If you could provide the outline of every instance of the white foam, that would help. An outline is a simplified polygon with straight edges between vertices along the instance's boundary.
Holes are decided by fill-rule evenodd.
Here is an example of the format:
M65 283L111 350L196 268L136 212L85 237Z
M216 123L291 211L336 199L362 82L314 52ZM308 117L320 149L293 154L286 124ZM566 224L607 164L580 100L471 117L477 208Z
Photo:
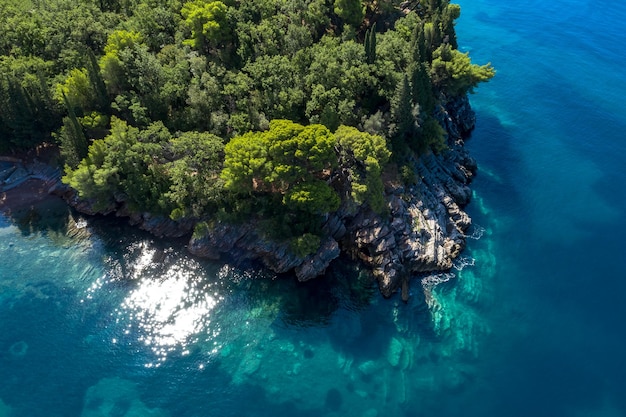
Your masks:
M486 230L485 228L479 225L472 225L472 226L469 231L470 233L465 236L470 239L479 240L484 234Z
M462 271L465 267L470 266L474 266L475 264L475 258L468 256L461 256L454 260L453 264L453 268L457 270L458 271Z

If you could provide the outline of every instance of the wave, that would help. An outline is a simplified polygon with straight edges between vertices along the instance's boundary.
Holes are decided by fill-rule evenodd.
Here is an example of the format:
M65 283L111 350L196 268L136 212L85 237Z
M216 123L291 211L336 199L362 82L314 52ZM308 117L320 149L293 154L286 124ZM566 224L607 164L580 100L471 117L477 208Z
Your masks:
M453 269L457 270L458 271L462 271L465 267L470 266L474 266L476 261L475 258L468 256L460 256L453 261Z
M479 240L484 234L486 230L485 228L479 225L474 224L468 229L468 233L466 234L466 238L477 240Z

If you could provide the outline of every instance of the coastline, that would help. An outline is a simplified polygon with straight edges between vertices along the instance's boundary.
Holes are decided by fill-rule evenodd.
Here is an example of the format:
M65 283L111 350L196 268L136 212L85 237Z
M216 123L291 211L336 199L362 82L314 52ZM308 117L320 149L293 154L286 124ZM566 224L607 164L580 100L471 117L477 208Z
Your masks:
M0 157L0 212L10 216L32 209L36 205L54 200L58 201L60 197L52 193L51 189L59 184L61 175L59 169L53 167L53 156L49 152L45 155L41 155L46 162L42 162L38 158L27 155L21 158L4 156Z
M469 185L477 168L475 162L464 148L464 140L475 124L475 115L465 95L445 102L438 111L437 117L447 133L448 150L437 155L430 153L412 162L417 182L411 186L389 183L385 184L385 196L389 214L383 217L365 206L355 207L345 203L336 211L328 214L324 219L320 246L314 253L303 256L295 254L289 242L272 240L261 232L258 222L254 220L236 224L212 221L203 236L192 235L197 219L184 219L176 221L149 213L131 212L123 201L103 209L95 209L90 201L80 200L74 192L57 178L49 192L60 196L79 212L91 215L115 213L117 217L127 218L130 224L150 232L157 237L177 237L191 236L187 248L194 256L217 259L226 254L232 259L260 261L265 267L277 273L293 273L300 282L313 279L324 274L329 265L343 253L370 270L377 281L381 294L387 298L400 290L402 300L407 301L409 297L408 284L411 279L422 279L430 273L448 271L465 246L466 233L472 221L462 208L470 202L471 192Z
M160 238L191 236L187 248L192 255L213 259L226 255L232 259L260 261L262 265L276 273L293 273L300 282L313 279L324 274L329 265L343 253L366 267L377 281L381 294L388 298L399 290L404 301L409 299L409 283L411 279L427 279L429 274L448 271L465 246L466 233L472 221L462 208L470 202L471 192L469 185L477 168L475 162L464 148L464 140L475 124L475 115L466 96L445 102L436 115L447 133L448 150L437 155L430 152L413 161L413 168L417 181L410 186L389 182L385 183L385 197L388 209L387 216L381 216L365 206L356 207L344 202L337 211L328 214L324 219L320 247L313 253L302 256L296 254L288 241L276 241L264 235L256 220L236 224L214 221L202 237L192 234L198 219L184 219L176 221L149 213L132 212L123 202L104 209L94 209L92 202L79 199L74 191L61 182L61 170L51 165L55 159L48 154L42 159L50 162L45 163L34 157L20 159L3 156L0 172L0 211L10 215L28 210L48 199L62 199L79 212L90 215L114 214Z

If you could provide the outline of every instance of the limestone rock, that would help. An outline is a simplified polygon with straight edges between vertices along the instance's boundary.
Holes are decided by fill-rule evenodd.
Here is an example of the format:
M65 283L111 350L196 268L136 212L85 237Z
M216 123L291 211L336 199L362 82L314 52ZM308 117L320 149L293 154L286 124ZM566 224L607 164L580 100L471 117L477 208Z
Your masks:
M314 255L308 257L300 265L295 268L296 275L299 281L306 281L316 277L322 275L330 264L330 262L338 257L340 253L339 245L337 241L329 237L322 244L318 250Z

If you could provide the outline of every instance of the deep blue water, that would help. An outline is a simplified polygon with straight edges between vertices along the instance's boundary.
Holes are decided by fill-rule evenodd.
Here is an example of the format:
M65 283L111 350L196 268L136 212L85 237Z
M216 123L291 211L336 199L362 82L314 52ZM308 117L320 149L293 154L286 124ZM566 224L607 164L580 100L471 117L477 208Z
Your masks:
M626 24L626 3L602 0L506 2L491 0L464 0L457 28L460 46L478 63L492 62L499 73L470 98L479 120L468 145L481 170L473 185L474 199L468 209L482 237L470 241L453 279L436 288L430 309L420 302L417 281L410 304L382 299L364 276L339 262L326 279L305 286L252 269L242 270L223 263L203 262L186 255L178 241L163 242L109 220L86 219L57 204L23 218L0 218L0 417L13 416L368 416L626 416L626 302L626 247L623 242L626 231L626 107L621 103L626 94Z

